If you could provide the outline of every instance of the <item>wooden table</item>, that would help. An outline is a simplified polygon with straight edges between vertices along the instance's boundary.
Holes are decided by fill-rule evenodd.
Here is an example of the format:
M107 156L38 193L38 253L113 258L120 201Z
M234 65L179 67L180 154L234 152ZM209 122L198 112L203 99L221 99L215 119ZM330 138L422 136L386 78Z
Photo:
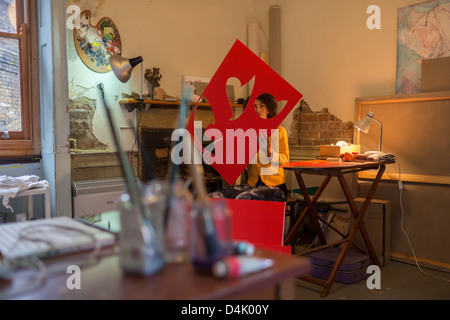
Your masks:
M381 266L376 255L363 223L363 217L371 201L387 165L395 162L394 160L376 161L331 162L320 160L310 161L293 162L283 167L286 170L290 170L294 172L306 204L306 207L295 222L285 238L285 246L291 243L298 229L308 215L310 216L320 241L321 246L303 252L298 255L304 255L331 247L336 247L342 244L342 249L334 267L327 281L325 281L307 276L300 276L301 279L324 286L321 296L323 297L327 296L336 278L348 251L354 240L356 233L360 230L370 257L375 265ZM315 208L315 204L332 178L337 177L351 211L355 219L354 223L348 234L345 235L333 228L338 233L342 236L342 239L328 244L320 226L319 220L331 227L329 223L319 217L316 212ZM377 174L365 199L359 211L344 177L344 174L359 172L366 170L378 170ZM308 193L302 174L312 174L325 176L319 188L311 199Z
M82 265L85 256L79 254L47 260L45 262L48 273L44 283L33 289L12 297L12 299L97 300L175 300L256 299L295 299L294 282L296 276L308 273L310 266L308 259L288 255L269 250L257 249L256 256L273 259L275 264L272 268L236 279L217 279L210 275L196 272L191 263L173 264L167 264L160 272L148 277L122 274L116 249L102 250L101 257L97 263ZM13 273L9 279L0 279L0 295L4 289L18 288L28 285L37 275L36 271L25 270ZM81 289L68 289L67 284L68 278L73 274L65 272L70 265L79 265L81 270Z

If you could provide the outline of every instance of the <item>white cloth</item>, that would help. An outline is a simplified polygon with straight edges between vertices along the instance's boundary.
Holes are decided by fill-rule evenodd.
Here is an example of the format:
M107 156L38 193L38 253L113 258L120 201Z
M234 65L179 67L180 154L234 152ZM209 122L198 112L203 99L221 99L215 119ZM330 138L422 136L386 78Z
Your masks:
M42 188L48 186L48 181L44 180L39 180L40 178L35 175L26 175L18 177L12 177L4 175L0 175L0 197L3 197L2 204L7 208L14 212L12 208L9 204L9 199L14 197L20 192L31 189L36 188Z

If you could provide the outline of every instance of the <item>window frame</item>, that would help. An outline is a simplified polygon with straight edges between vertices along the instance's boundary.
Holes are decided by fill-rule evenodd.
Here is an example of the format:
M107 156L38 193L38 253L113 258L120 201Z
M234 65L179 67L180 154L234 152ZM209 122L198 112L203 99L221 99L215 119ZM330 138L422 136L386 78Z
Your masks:
M21 119L22 131L9 131L10 139L5 139L0 138L0 159L4 160L11 159L12 162L25 157L40 155L40 113L39 94L38 41L37 31L38 26L37 21L37 0L16 0L16 19L17 33L0 32L0 37L3 38L15 39L19 41L20 86L21 90ZM0 131L0 137L4 132Z

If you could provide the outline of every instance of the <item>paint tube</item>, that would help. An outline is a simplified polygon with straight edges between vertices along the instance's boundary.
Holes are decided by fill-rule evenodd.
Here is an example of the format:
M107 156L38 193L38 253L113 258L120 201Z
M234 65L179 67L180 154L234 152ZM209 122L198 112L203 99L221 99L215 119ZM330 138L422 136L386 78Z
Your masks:
M255 247L253 244L246 241L233 241L232 244L232 253L236 255L240 255L251 256L253 255L255 251Z
M229 278L236 278L244 276L248 274L264 270L271 267L273 264L273 260L265 258L252 257L246 256L229 256L222 260L217 261L213 266L212 272L215 277L222 278L228 277Z

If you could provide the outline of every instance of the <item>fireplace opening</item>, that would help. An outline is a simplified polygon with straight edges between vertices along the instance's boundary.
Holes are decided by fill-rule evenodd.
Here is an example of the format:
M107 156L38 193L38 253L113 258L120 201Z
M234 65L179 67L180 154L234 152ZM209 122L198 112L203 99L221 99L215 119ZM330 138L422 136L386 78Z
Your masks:
M173 129L165 129L141 128L140 133L140 138L142 146L139 168L139 174L141 181L145 182L152 180L152 174L150 166L144 160L145 156L148 157L153 165L157 177L163 179L168 179L171 159L171 155L173 144L171 140ZM206 189L208 193L216 191L223 188L224 184L223 180L219 173L211 165L203 164L204 178ZM190 176L188 167L182 163L179 168L179 175L183 180L187 180ZM204 146L205 148L208 144L207 142Z

